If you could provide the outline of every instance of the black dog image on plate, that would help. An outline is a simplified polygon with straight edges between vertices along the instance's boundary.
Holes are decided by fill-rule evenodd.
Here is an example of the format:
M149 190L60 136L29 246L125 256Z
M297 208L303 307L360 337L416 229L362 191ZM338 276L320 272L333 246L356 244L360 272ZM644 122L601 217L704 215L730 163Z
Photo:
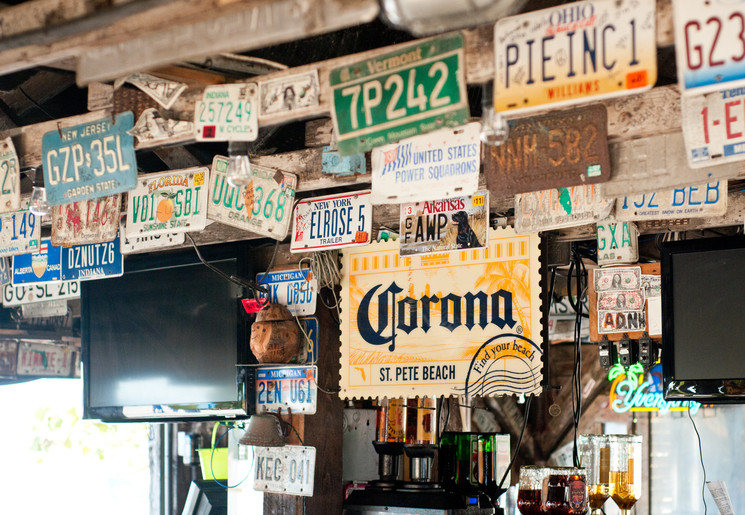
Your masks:
M458 211L452 215L452 219L453 223L458 225L458 230L456 242L457 244L457 248L468 248L481 247L481 245L476 234L469 225L468 214L464 211Z

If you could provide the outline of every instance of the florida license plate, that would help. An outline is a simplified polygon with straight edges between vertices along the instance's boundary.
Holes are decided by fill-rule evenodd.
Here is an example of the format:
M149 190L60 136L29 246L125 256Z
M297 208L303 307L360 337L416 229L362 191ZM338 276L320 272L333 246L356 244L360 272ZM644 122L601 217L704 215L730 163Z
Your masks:
M204 91L203 98L195 104L194 121L197 141L254 141L258 134L258 88L256 84L250 83L242 84L227 84L207 86Z
M282 447L255 447L254 490L263 492L302 496L312 496L314 488L314 477L316 454L316 449L312 447L288 445Z
M372 222L372 205L370 201L371 190L304 199L298 203L295 209L292 240L290 249L292 253L325 250L366 245L371 242Z
M294 413L315 414L317 405L317 386L316 382L317 372L317 366L274 366L258 368L256 374L256 403L258 412L276 412L280 410L286 413L288 409Z
M655 16L657 3L653 0L598 0L577 2L501 19L495 26L496 79L494 89L494 106L498 112L520 113L543 108L548 104L555 106L572 104L643 91L653 86L657 76Z

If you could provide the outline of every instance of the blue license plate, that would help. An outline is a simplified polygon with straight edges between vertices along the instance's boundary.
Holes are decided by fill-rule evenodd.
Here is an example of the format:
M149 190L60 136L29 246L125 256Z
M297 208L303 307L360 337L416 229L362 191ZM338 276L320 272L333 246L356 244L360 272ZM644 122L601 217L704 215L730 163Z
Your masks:
M44 238L42 241L38 252L27 253L13 256L13 284L19 284L41 282L57 281L61 280L61 248L53 246L50 239Z
M290 269L292 270L275 271L267 274L263 273L257 274L257 281L269 290L269 302L285 305L290 312L298 316L312 315L315 313L317 296L315 289L316 281L312 276L308 281L309 270ZM266 297L262 293L262 298Z
M125 192L134 188L137 180L137 166L135 157L133 136L127 133L133 128L134 118L132 111L119 114L114 118L108 117L97 121L48 132L42 138L43 171L48 201L52 206L111 195Z
M61 267L63 280L91 280L114 276L121 276L123 272L123 262L119 244L119 236L115 240L108 242L76 245L62 249Z

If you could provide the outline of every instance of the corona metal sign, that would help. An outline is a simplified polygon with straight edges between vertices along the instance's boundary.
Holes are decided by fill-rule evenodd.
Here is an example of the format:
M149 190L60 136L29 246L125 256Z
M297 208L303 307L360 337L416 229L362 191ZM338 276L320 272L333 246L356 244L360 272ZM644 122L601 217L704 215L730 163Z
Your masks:
M538 393L542 378L539 267L538 234L518 235L511 229L489 230L487 248L400 258L398 243L392 241L344 251L341 312L341 387L343 397L388 397L432 395L500 395Z

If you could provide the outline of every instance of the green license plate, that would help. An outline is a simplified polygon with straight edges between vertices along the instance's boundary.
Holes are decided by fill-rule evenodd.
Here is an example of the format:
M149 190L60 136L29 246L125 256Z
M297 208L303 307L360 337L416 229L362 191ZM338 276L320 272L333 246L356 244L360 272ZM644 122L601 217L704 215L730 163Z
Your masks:
M445 127L463 125L469 118L464 68L463 38L461 34L432 39L382 56L365 60L331 70L330 83L333 93L333 116L339 151L344 155L365 152L375 147Z

